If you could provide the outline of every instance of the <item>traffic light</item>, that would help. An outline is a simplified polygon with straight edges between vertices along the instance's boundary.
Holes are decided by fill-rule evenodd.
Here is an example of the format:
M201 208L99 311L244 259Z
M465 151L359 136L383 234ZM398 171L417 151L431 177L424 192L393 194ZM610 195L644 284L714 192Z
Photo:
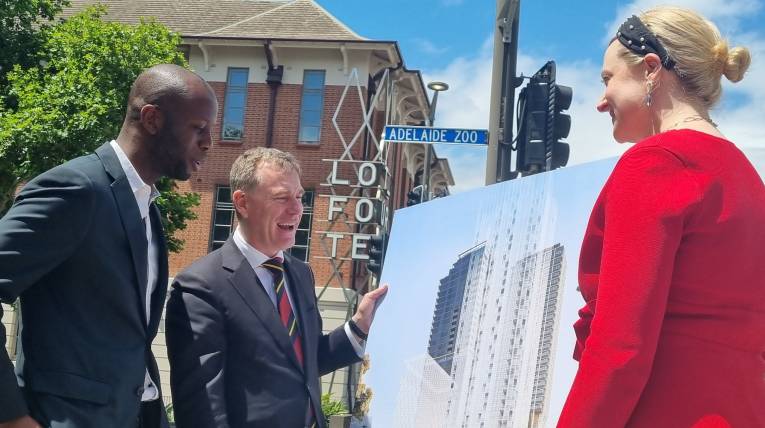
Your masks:
M516 164L516 170L526 175L530 173L543 171L546 165L546 152L545 143L547 112L548 86L546 82L537 80L535 75L519 95L518 122L518 128L516 147L517 151Z
M552 135L548 139L550 146L551 170L565 166L568 161L570 153L570 147L566 142L559 141L568 137L571 127L571 116L562 112L570 107L573 99L573 89L567 86L555 84L555 63L551 61L552 73L552 82L551 87L553 92L550 98L551 104L549 108L552 112L552 123L548 125L548 133Z
M557 84L555 80L556 69L554 61L550 61L533 75L526 87L522 89L519 96L517 150L516 170L526 175L551 170L567 165L570 150L568 144L559 140L566 138L570 132L571 122L570 115L562 113L571 106L573 93L572 88Z
M422 202L423 185L418 185L413 188L409 193L408 191L406 207L412 206Z
M387 234L381 232L380 234L371 236L368 253L369 259L367 263L367 270L372 274L379 278L381 274L387 243Z

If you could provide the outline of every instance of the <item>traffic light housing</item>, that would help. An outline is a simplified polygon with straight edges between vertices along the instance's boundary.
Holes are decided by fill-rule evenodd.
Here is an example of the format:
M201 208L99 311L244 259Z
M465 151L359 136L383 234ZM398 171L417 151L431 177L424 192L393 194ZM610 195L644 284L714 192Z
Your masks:
M418 185L413 188L407 195L407 199L406 206L412 206L422 202L423 185Z
M384 259L387 243L387 234L381 232L380 234L371 236L370 239L368 254L369 258L367 264L367 270L372 274L378 278L380 277L382 270Z
M567 165L570 150L567 143L560 141L569 135L571 124L571 116L562 112L570 107L573 94L572 88L557 84L555 79L556 69L554 61L550 61L530 78L530 82L521 91L519 97L516 169L525 175L551 170Z

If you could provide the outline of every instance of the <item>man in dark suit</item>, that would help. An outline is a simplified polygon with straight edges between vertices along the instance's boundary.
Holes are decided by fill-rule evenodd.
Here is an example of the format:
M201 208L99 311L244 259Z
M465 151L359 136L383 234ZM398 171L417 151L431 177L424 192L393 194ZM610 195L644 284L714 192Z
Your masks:
M31 180L18 195L12 208L0 221L0 299L7 304L19 297L22 316L21 344L15 371L5 350L5 329L0 326L0 428L54 427L83 428L155 427L168 426L159 388L160 380L150 345L157 332L167 288L167 251L159 212L152 200L158 195L154 183L162 176L185 180L199 165L211 143L210 131L217 114L217 102L211 88L197 75L176 65L159 65L146 70L134 82L128 100L127 113L118 138L99 147L94 154L78 158L52 169Z
M326 427L320 401L320 376L360 360L376 305L386 293L387 285L366 294L360 303L357 312L349 322L326 335L322 331L322 322L317 304L313 274L309 266L283 251L294 245L296 231L301 219L303 190L300 183L300 167L293 156L278 150L259 147L247 151L234 162L231 172L232 199L240 223L233 236L220 248L197 261L175 278L168 303L166 318L166 332L176 424L180 428L289 428L311 426Z

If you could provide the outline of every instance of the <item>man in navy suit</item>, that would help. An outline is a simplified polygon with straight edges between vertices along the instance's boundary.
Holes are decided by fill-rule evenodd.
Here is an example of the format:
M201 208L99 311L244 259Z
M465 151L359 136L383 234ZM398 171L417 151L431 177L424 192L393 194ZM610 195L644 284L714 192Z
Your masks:
M0 323L0 428L64 427L73 428L168 427L161 396L157 366L150 347L156 335L167 290L167 251L159 211L153 202L158 193L154 185L161 176L184 180L199 166L211 144L211 130L217 115L217 101L211 88L197 75L176 65L159 65L145 70L134 82L128 100L127 113L117 140L103 144L91 155L78 158L43 173L24 186L8 213L0 221L0 299L8 304L20 297L22 320L21 344L15 370L5 350L6 331Z
M303 189L300 183L300 167L293 156L278 150L259 147L247 151L234 162L231 172L232 197L239 224L233 236L220 248L197 261L175 278L168 303L166 318L166 332L176 424L180 428L263 428L326 426L320 403L320 376L360 360L376 306L388 290L386 286L365 294L352 320L328 334L322 333L322 322L317 304L313 273L308 265L284 252L294 244L296 231L301 219Z

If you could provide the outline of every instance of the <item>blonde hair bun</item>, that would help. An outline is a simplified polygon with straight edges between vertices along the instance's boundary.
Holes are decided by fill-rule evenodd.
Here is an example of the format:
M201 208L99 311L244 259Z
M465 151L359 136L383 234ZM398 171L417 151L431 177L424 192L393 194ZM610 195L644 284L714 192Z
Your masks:
M659 40L669 55L675 62L674 70L680 79L680 83L688 97L707 109L712 108L719 100L722 94L721 79L723 75L730 81L735 82L742 80L750 64L751 59L749 51L742 47L730 48L715 24L690 9L668 6L657 6L641 14L640 19ZM643 58L635 53L635 58L638 62Z
M728 50L726 45L726 52L728 54L724 57L725 61L722 73L730 82L738 82L743 79L745 73L749 67L751 62L751 57L748 49L741 47L735 47Z

